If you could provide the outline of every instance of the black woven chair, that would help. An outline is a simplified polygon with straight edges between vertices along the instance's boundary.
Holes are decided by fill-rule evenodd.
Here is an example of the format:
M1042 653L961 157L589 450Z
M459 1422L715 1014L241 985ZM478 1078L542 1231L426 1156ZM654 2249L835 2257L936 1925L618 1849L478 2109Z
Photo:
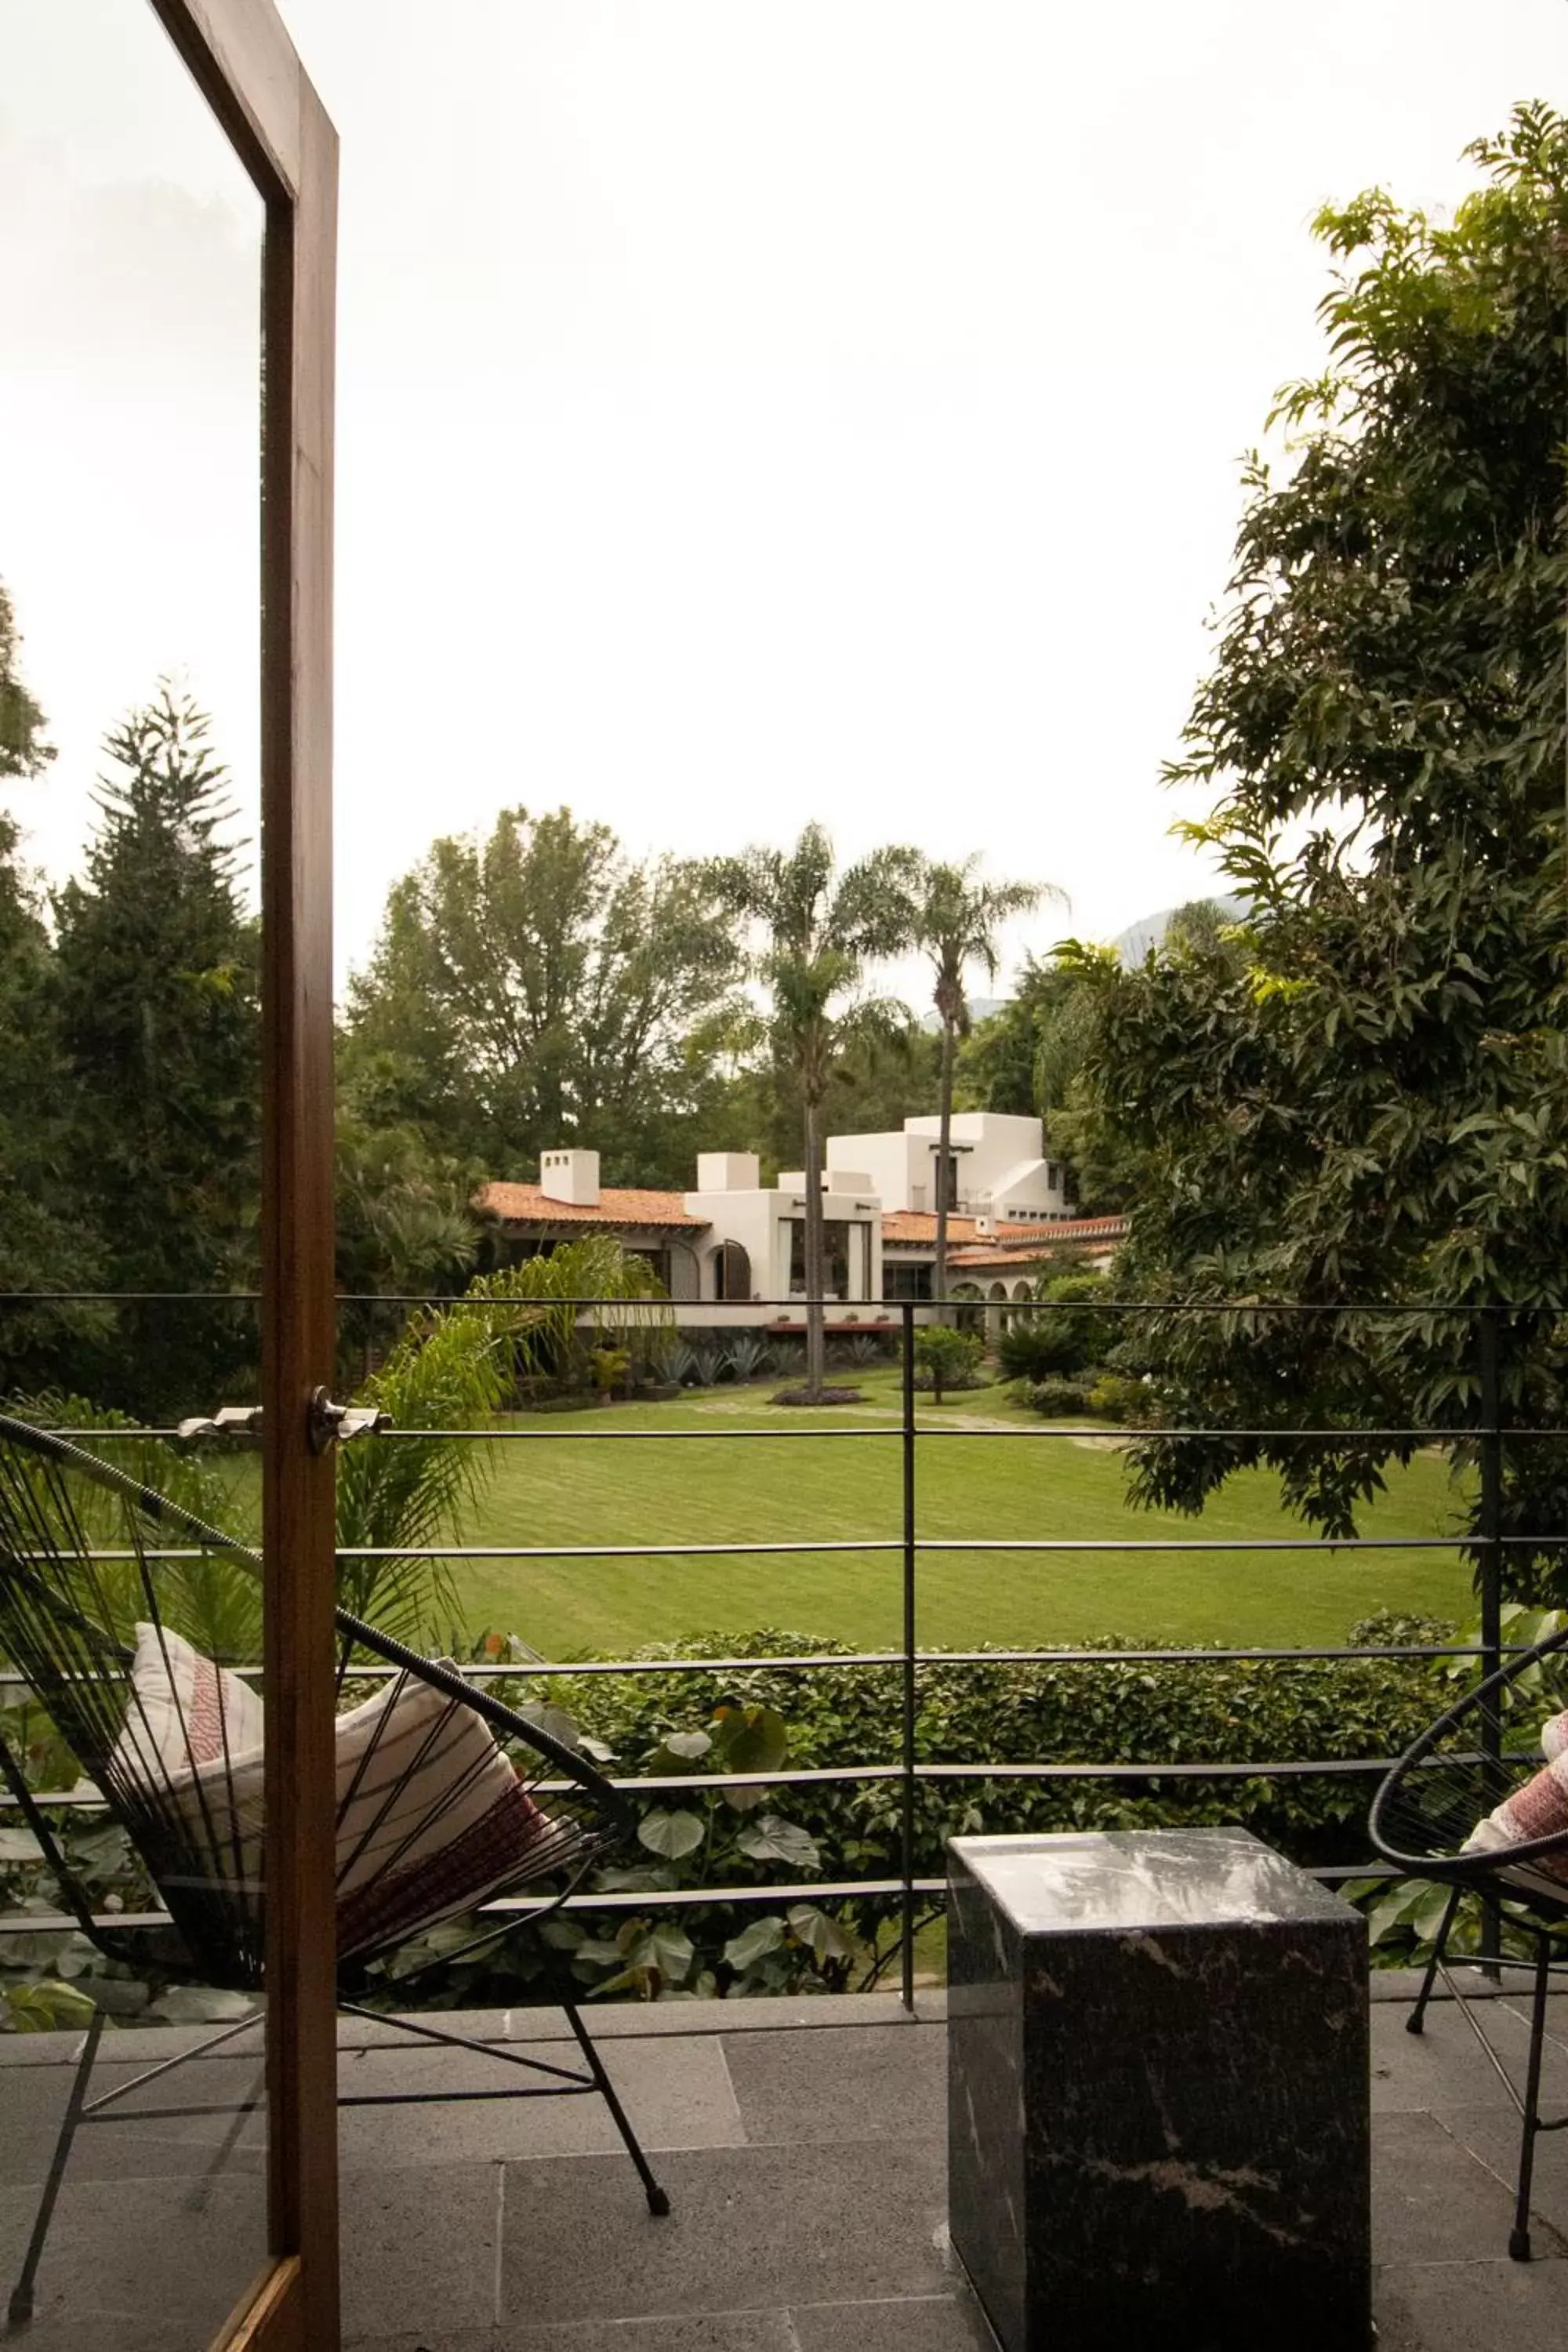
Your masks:
M1507 2090L1521 2121L1521 2141L1510 2254L1520 2262L1531 2259L1530 2205L1536 2137L1568 2126L1568 2115L1547 2120L1541 2113L1540 2087L1548 1999L1553 1978L1568 1973L1568 1959L1553 1960L1554 1935L1568 1920L1568 1881L1542 1865L1568 1859L1568 1829L1533 1838L1492 1831L1502 1841L1483 1851L1467 1846L1477 1826L1518 1796L1542 1769L1542 1751L1534 1741L1542 1714L1555 1714L1565 1703L1560 1670L1568 1663L1568 1630L1517 1656L1481 1682L1422 1735L1380 1784L1369 1822L1375 1849L1403 1875L1446 1885L1450 1892L1407 2026L1418 2035L1436 1981L1440 1977ZM1483 1898L1486 1918L1500 1928L1504 1921L1533 1953L1533 1964L1499 1950L1465 1953L1467 1967L1489 1969L1531 1968L1532 1981L1531 2028L1523 2084L1519 2084L1481 2021L1489 2001L1470 2000L1449 1965L1449 1947L1466 1895Z
M0 1738L0 1772L58 1882L65 1907L99 1951L145 1974L265 1997L265 1933L258 1704L247 1686L207 1660L200 1638L221 1580L260 1576L258 1554L79 1446L0 1414L0 1654L15 1666L141 1856L168 1923L116 1927L96 1914L16 1757ZM337 1963L340 2009L443 2047L494 2058L514 2072L509 2088L360 2095L342 2104L372 2105L596 2093L604 2098L656 2216L669 2210L580 2014L570 1979L544 1937L537 1942L552 1999L563 2010L584 2066L564 2067L362 2005L370 1964L381 1962L380 1994L538 1928L636 1826L635 1808L581 1755L480 1687L340 1610L341 1676L378 1675L377 1696L339 1725ZM37 2267L76 2132L98 2119L174 2117L193 2109L124 2107L166 2064L94 2098L89 2084L105 2019L99 2011L88 2029L35 2228L8 2312L13 2327L31 2317ZM477 1926L459 1948L400 1971L385 1960L430 1927L528 1889L538 1905ZM200 2057L257 2024L260 2009L172 2062ZM230 2146L260 2090L237 2112Z

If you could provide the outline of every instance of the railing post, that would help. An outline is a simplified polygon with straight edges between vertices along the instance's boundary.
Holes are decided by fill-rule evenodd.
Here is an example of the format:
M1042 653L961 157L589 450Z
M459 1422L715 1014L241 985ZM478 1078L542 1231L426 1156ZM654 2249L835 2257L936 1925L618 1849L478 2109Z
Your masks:
M1480 1400L1479 1461L1479 1582L1482 1677L1489 1678L1502 1667L1502 1567L1501 1555L1503 1444L1501 1405L1500 1310L1489 1307L1481 1311L1478 1339ZM1495 1802L1501 1788L1502 1721L1500 1708L1489 1702L1480 1709L1480 1737L1489 1802ZM1483 1907L1483 1950L1493 1956L1500 1951L1502 1913L1495 1901L1488 1897ZM1495 1967L1487 1972L1497 1978L1500 1973Z
M914 2003L914 1929L916 1567L916 1454L914 1325L914 1302L906 1300L901 1307L901 1402L902 1553L901 1833L901 1992L904 2008L912 2014Z

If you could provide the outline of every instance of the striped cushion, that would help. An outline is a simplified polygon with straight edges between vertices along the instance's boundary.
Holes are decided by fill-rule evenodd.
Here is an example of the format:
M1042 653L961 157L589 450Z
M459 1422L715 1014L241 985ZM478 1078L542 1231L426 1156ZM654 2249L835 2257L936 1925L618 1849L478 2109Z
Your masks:
M466 1910L526 1874L530 1857L550 1845L557 1824L531 1801L489 1727L471 1709L416 1679L399 1676L371 1700L340 1717L336 1728L336 1854L339 1958L383 1946ZM167 1776L167 1796L215 1880L258 1893L262 1878L265 1760L259 1741L249 1748Z
M263 1721L262 1697L237 1675L216 1665L178 1634L149 1622L137 1622L131 1675L132 1694L124 1725L110 1765L110 1775L140 1786L239 1756L261 1746Z
M337 1728L339 1953L342 1958L463 1911L521 1873L530 1848L542 1842L548 1822L524 1790L489 1727L468 1707L418 1680L402 1678L340 1720Z
M1533 1880L1541 1883L1531 1890L1551 1893L1559 1900L1568 1898L1568 1757L1562 1754L1509 1796L1472 1832L1466 1844L1468 1852L1499 1852L1546 1837L1562 1837L1562 1850L1538 1853L1505 1874L1513 1882L1528 1888Z

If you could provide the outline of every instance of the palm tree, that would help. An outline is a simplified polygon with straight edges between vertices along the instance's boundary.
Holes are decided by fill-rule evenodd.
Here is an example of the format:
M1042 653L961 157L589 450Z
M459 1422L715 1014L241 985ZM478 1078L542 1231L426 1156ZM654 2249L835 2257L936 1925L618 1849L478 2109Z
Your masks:
M820 824L811 823L790 852L754 846L739 856L710 862L706 876L728 911L760 929L765 941L752 964L772 998L772 1036L775 1055L794 1067L801 1090L804 1125L806 1401L822 1394L826 1368L824 1300L826 1276L821 1181L822 1156L821 1108L835 1064L855 1037L894 1025L901 1010L857 995L866 960L897 954L912 941L914 913L911 885L920 868L917 852L884 848L837 874L830 838Z
M1035 909L1044 896L1063 897L1053 886L1020 882L986 882L980 878L978 855L958 864L923 863L916 886L915 939L936 974L933 998L941 1026L939 1135L936 1187L936 1244L932 1294L938 1302L946 1301L948 1220L952 1202L951 1133L956 1045L971 1024L964 976L977 965L993 980L999 965L1001 929L1009 919Z
M444 1540L459 1541L493 1475L495 1448L440 1433L482 1428L500 1412L521 1374L558 1369L577 1344L582 1300L592 1300L595 1338L619 1338L630 1328L669 1324L662 1288L647 1262L606 1234L590 1234L473 1282L458 1300L413 1314L380 1369L363 1384L356 1401L384 1409L404 1435L395 1443L364 1442L343 1449L337 1465L337 1538L341 1550L372 1549L379 1557L338 1559L338 1598L352 1612L408 1639L461 1621L447 1564L423 1555Z

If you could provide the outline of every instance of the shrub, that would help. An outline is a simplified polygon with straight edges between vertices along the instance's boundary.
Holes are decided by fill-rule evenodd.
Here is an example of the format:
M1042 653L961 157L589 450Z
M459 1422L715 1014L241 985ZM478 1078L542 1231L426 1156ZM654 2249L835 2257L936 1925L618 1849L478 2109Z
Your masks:
M1146 1764L1149 1771L1116 1780L923 1780L916 1786L914 1864L921 1877L943 1874L945 1838L958 1833L1240 1824L1309 1867L1361 1863L1368 1853L1365 1815L1374 1780L1356 1775L1173 1780L1160 1764L1390 1758L1402 1751L1444 1704L1444 1685L1429 1661L1293 1659L1147 1661L1117 1658L1128 1642L1110 1639L1079 1646L1106 1654L1081 1660L921 1662L917 1670L916 1752L921 1761ZM787 1726L792 1769L898 1760L900 1666L859 1664L811 1672L764 1664L728 1673L563 1678L552 1690L616 1757L617 1773L653 1772L671 1734L703 1723L723 1706L760 1707ZM892 1780L850 1787L799 1783L785 1790L791 1824L810 1841L825 1879L896 1875L900 1867L901 1790ZM846 1646L803 1634L764 1631L739 1635L708 1634L643 1654L650 1657L832 1655ZM717 1906L681 1915L696 1953L693 1981L756 1917L754 1906ZM826 1905L825 1915L871 1953L890 1931L897 1905L871 1896ZM845 1981L840 1972L826 1978L795 1949L795 1988ZM788 1946L770 1948L776 1969L790 1963ZM1376 1622L1357 1630L1357 1638L1385 1639ZM745 1873L753 1881L777 1873L759 1866Z
M1105 1295L1101 1276L1079 1275L1042 1278L1036 1289L1037 1307L1016 1311L998 1347L999 1360L1005 1376L1037 1382L1051 1375L1079 1373L1100 1360L1115 1334L1106 1328L1109 1318L1102 1314L1069 1310Z
M1083 1381L1058 1375L1049 1377L1027 1387L1026 1401L1030 1408L1046 1417L1062 1419L1077 1418L1089 1411L1088 1385Z
M590 1373L594 1387L605 1402L617 1389L623 1391L629 1386L632 1371L632 1358L629 1351L619 1347L601 1346L591 1350L589 1360Z
M944 1391L970 1389L982 1385L979 1370L984 1348L979 1335L938 1324L923 1327L915 1337L914 1384L917 1389L934 1392L935 1402L941 1403Z
M921 1762L1097 1763L1146 1767L1121 1780L921 1780L915 1793L915 1872L940 1878L945 1839L956 1833L1240 1824L1309 1867L1364 1861L1370 1775L1173 1780L1161 1765L1394 1757L1453 1698L1443 1661L1279 1659L1144 1661L1114 1654L1131 1643L1106 1638L1086 1658L922 1660L916 1671L916 1755ZM776 1912L714 1900L675 1914L637 1908L637 1895L658 1888L897 1876L900 1854L901 1785L893 1779L858 1785L807 1783L720 1791L650 1792L642 1808L641 1851L595 1876L597 1891L626 1895L626 1909L558 1920L552 1938L580 1981L604 1995L838 1990L874 1972L899 1907L885 1896L792 1903ZM846 1645L800 1633L705 1633L640 1654L651 1661L735 1655L763 1662L727 1671L521 1679L497 1694L536 1709L623 1775L783 1770L897 1762L900 1753L900 1664L803 1670L769 1661L805 1654L849 1655ZM437 2005L505 2004L539 1969L527 1938L512 1948L433 1972L426 1998ZM146 1893L119 1832L64 1822L73 1862L95 1893L145 1908ZM86 1961L68 1935L0 1966L0 2001L39 2004L58 1978L79 1974ZM1353 1628L1352 1644L1452 1639L1449 1626L1384 1615ZM0 1856L0 1893L54 1907L40 1864ZM473 1935L472 1922L448 1922L397 1957L398 1969L457 1949ZM1391 1958L1419 1938L1381 1885L1369 1891ZM67 1761L20 1733L17 1740L40 1784L59 1787Z
M1152 1411L1152 1394L1142 1382L1113 1372L1100 1372L1089 1388L1086 1401L1089 1410L1097 1416L1120 1423L1137 1423L1149 1418Z

